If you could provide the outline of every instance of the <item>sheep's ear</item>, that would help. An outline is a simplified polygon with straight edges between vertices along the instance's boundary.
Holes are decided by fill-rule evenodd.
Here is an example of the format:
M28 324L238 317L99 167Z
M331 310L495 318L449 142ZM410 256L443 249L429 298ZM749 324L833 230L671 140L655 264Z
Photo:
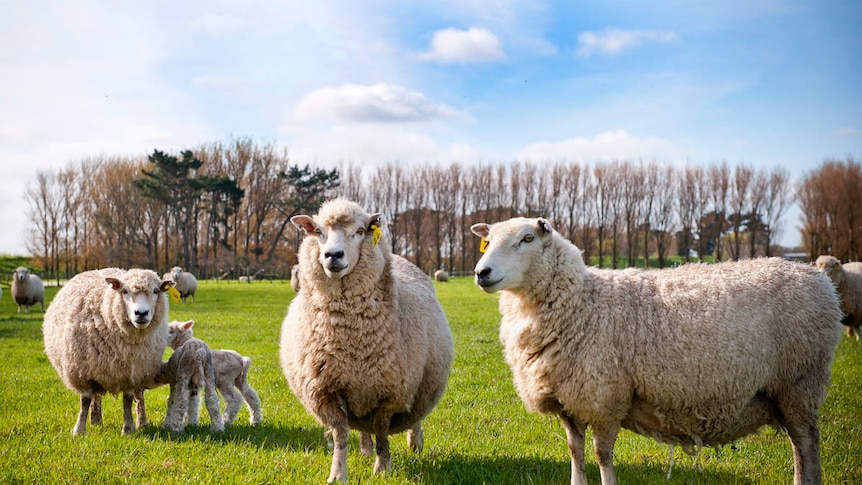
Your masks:
M477 236L483 238L487 238L489 234L491 225L484 223L478 223L472 225L470 229Z
M307 215L298 215L291 218L291 222L299 229L304 231L308 235L315 235L319 233L318 227L313 218Z
M105 278L105 280L110 287L114 290L120 290L123 286L122 282L115 278L109 277Z
M169 290L169 288L171 288L175 286L175 281L171 280L163 280L160 285L158 289L162 292L165 292Z
M381 213L373 213L368 219L366 224L366 228L370 230L373 226L382 227L384 224L384 220Z
M191 328L194 324L194 322L193 320L189 320L189 321L183 323L181 326L183 330L187 330Z
M553 232L553 229L551 225L547 220L543 218L539 218L538 221L538 229L542 235Z

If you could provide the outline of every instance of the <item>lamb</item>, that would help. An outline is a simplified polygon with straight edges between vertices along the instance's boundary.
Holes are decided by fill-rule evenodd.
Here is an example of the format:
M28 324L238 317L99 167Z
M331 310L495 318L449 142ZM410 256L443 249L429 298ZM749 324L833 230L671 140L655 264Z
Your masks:
M186 322L171 322L168 327L169 331L167 339L168 344L174 351L168 361L162 365L160 374L157 378L157 383L166 383L171 386L163 428L173 432L179 432L184 429L183 420L184 416L187 425L197 425L199 421L200 405L199 391L203 387L206 407L210 418L212 432L224 432L224 423L220 411L220 403L216 390L213 354L207 344L201 340L193 337L191 328L195 322L190 320Z
M44 311L44 295L45 291L43 282L38 275L30 273L29 269L24 267L18 267L13 273L13 279L11 289L13 299L18 306L18 313L20 313L23 305L25 312L29 312L29 307L39 302L43 313Z
M172 281L162 281L154 271L140 269L107 268L100 270L86 271L73 277L59 290L44 316L43 331L45 351L51 363L66 386L80 394L80 410L77 421L72 431L73 436L80 436L86 433L87 413L93 403L91 418L94 425L101 420L100 396L106 393L123 393L124 414L123 435L135 432L131 408L133 401L138 401L138 427L146 425L146 417L140 413L144 408L142 389L155 387L155 378L159 372L164 351L166 347L168 303L165 293L172 285Z
M280 347L281 365L290 387L309 413L332 432L333 458L328 482L347 480L347 445L350 428L359 430L362 454L371 455L372 433L376 438L375 474L391 469L389 435L406 431L408 447L419 452L424 444L422 421L438 403L445 389L453 356L453 344L448 324L429 278L416 266L391 252L391 241L380 214L368 214L356 203L343 199L334 199L323 204L316 216L298 215L291 219L294 225L306 233L298 254L301 291L294 299L283 322Z
M196 278L192 273L184 271L180 266L174 266L171 270L171 272L166 274L175 282L175 289L179 292L181 300L185 303L189 295L193 303L195 299L195 294L198 288L198 282Z
M293 290L298 293L300 291L299 264L297 264L292 266L291 271L290 284Z
M435 281L440 282L448 282L449 278L449 274L443 269L439 269L435 271L434 276Z
M842 265L837 258L827 255L820 255L815 262L816 267L830 278L837 290L841 298L841 308L844 314L842 322L845 326L848 337L854 337L858 342L862 336L862 300L862 263L852 262Z
M612 461L614 442L621 427L668 444L679 445L689 452L734 441L769 424L787 431L794 451L794 484L821 484L818 413L828 387L834 351L840 338L841 309L833 285L812 266L771 258L709 265L691 264L664 270L604 270L586 267L579 249L559 235L545 219L516 218L496 224L474 224L470 230L483 239L484 254L475 266L475 283L488 293L500 292L500 337L516 390L529 411L558 415L565 430L571 457L571 484L586 484L584 461L584 432L590 425L603 485L616 483Z
M262 415L259 396L255 390L248 384L248 373L252 360L232 350L211 349L215 386L226 400L225 413L221 416L225 426L233 425L244 399L250 415L250 423L253 427L262 421ZM168 346L175 349L193 338L193 330L194 320L184 322L170 322L169 328ZM158 379L162 383L168 383L171 372L167 372ZM163 370L169 370L163 365ZM194 411L199 411L199 405Z

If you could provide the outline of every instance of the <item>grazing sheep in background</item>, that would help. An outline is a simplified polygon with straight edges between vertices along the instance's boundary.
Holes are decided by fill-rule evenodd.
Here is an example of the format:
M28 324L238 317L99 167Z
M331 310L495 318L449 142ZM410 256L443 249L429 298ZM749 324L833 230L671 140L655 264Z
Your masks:
M175 288L179 293L181 299L184 303L189 295L194 303L195 298L195 294L198 288L198 282L196 278L192 273L183 271L182 267L174 266L169 274L171 279L175 282Z
M18 312L20 313L23 305L25 312L29 312L29 307L40 302L41 309L44 313L44 296L45 290L43 281L37 275L30 273L29 269L24 267L20 267L13 271L13 279L11 287L12 298L18 306Z
M211 432L224 432L224 425L219 410L220 404L215 385L215 374L213 366L213 358L210 348L201 340L193 337L191 330L194 321L184 322L173 321L169 325L168 344L174 351L168 361L161 366L161 370L156 382L169 384L170 390L163 428L173 432L184 431L183 419L189 425L199 425L200 404L199 391L204 389L206 407L211 421Z
M862 324L862 263L852 262L842 265L837 258L827 255L820 255L815 262L816 267L828 276L835 286L841 299L841 308L844 314L842 323L846 328L847 336L854 337L858 342L862 336L861 328Z
M123 434L135 432L131 408L133 401L138 400L138 426L145 425L145 417L140 412L144 406L142 389L156 386L154 380L160 370L163 354L166 347L168 303L165 293L173 282L160 280L155 272L149 270L109 268L84 272L73 277L58 292L45 313L43 327L45 351L51 363L66 386L80 394L80 413L71 434L77 436L86 433L87 413L94 400L95 404L91 412L97 423L101 417L100 394L123 392L124 415Z
M439 269L435 271L434 276L435 281L440 282L448 282L449 278L449 273L442 269Z
M299 266L298 264L291 267L291 271L290 284L293 290L298 293L300 290Z
M421 450L424 440L421 421L436 405L445 389L453 356L453 344L447 321L428 276L404 258L392 254L390 239L379 214L368 214L359 205L341 198L325 202L315 217L302 215L293 217L292 222L306 233L298 254L302 290L292 301L282 327L280 357L282 367L291 389L308 411L323 425L331 430L334 446L329 482L347 480L347 445L350 428L360 430L361 451L370 454L372 433L376 438L375 474L391 468L389 435L407 430L407 445L413 450Z
M840 306L831 282L811 266L775 258L715 264L689 264L668 270L604 270L585 267L580 250L553 230L546 220L518 218L492 225L474 224L471 231L487 240L487 250L475 267L475 282L487 293L501 292L499 307L501 314L500 337L517 392L529 411L558 415L566 432L572 463L572 484L585 484L584 432L590 425L603 485L616 483L612 460L615 439L621 427L691 451L731 442L770 424L787 431L794 449L795 484L820 484L818 410L825 397L835 348L840 338Z

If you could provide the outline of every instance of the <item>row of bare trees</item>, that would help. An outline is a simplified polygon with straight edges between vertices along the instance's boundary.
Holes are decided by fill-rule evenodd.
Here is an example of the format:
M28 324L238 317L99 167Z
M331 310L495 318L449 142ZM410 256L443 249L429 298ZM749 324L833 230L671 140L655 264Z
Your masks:
M862 168L859 161L849 157L844 160L827 160L817 169L806 174L799 184L798 199L803 215L802 233L803 244L813 255L830 254L845 262L862 260Z
M370 169L346 162L331 171L304 169L290 164L287 151L272 143L259 144L247 138L206 144L182 154L201 162L190 170L189 177L233 180L243 195L229 207L227 198L218 205L204 190L195 201L166 201L142 191L141 182L154 168L154 156L134 158L105 156L72 162L61 170L39 172L26 191L32 217L32 234L28 248L49 272L68 275L87 269L106 266L166 268L178 264L205 277L234 277L263 270L269 274L286 274L294 261L301 234L290 227L289 218L299 211L312 212L322 199L342 195L386 216L393 236L393 249L429 272L439 267L468 273L478 257L477 239L468 230L474 222L496 222L513 216L546 217L594 263L615 267L634 265L667 266L670 256L677 253L687 260L695 254L730 259L772 254L782 230L782 218L793 201L794 189L788 172L782 168L762 169L722 162L703 167L691 165L681 167L653 161L565 162L536 163L526 162L406 166L394 163ZM192 205L183 220L191 223L190 242L180 236L177 203Z

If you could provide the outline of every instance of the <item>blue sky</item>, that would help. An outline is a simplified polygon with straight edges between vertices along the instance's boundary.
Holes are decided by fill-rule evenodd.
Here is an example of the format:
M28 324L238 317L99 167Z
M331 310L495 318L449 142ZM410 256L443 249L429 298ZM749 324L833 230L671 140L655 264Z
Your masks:
M862 157L862 7L857 1L653 1L477 1L423 2L374 0L361 2L227 1L144 2L0 0L0 178L2 203L0 253L25 253L24 187L35 180L35 171L56 168L88 156L149 154L153 149L176 150L241 135L282 144L295 162L330 166L342 160L374 165L395 161L406 163L496 162L562 160L654 159L670 163L706 164L723 160L760 167L786 166L796 179L828 158ZM798 244L798 211L786 220L785 244Z

